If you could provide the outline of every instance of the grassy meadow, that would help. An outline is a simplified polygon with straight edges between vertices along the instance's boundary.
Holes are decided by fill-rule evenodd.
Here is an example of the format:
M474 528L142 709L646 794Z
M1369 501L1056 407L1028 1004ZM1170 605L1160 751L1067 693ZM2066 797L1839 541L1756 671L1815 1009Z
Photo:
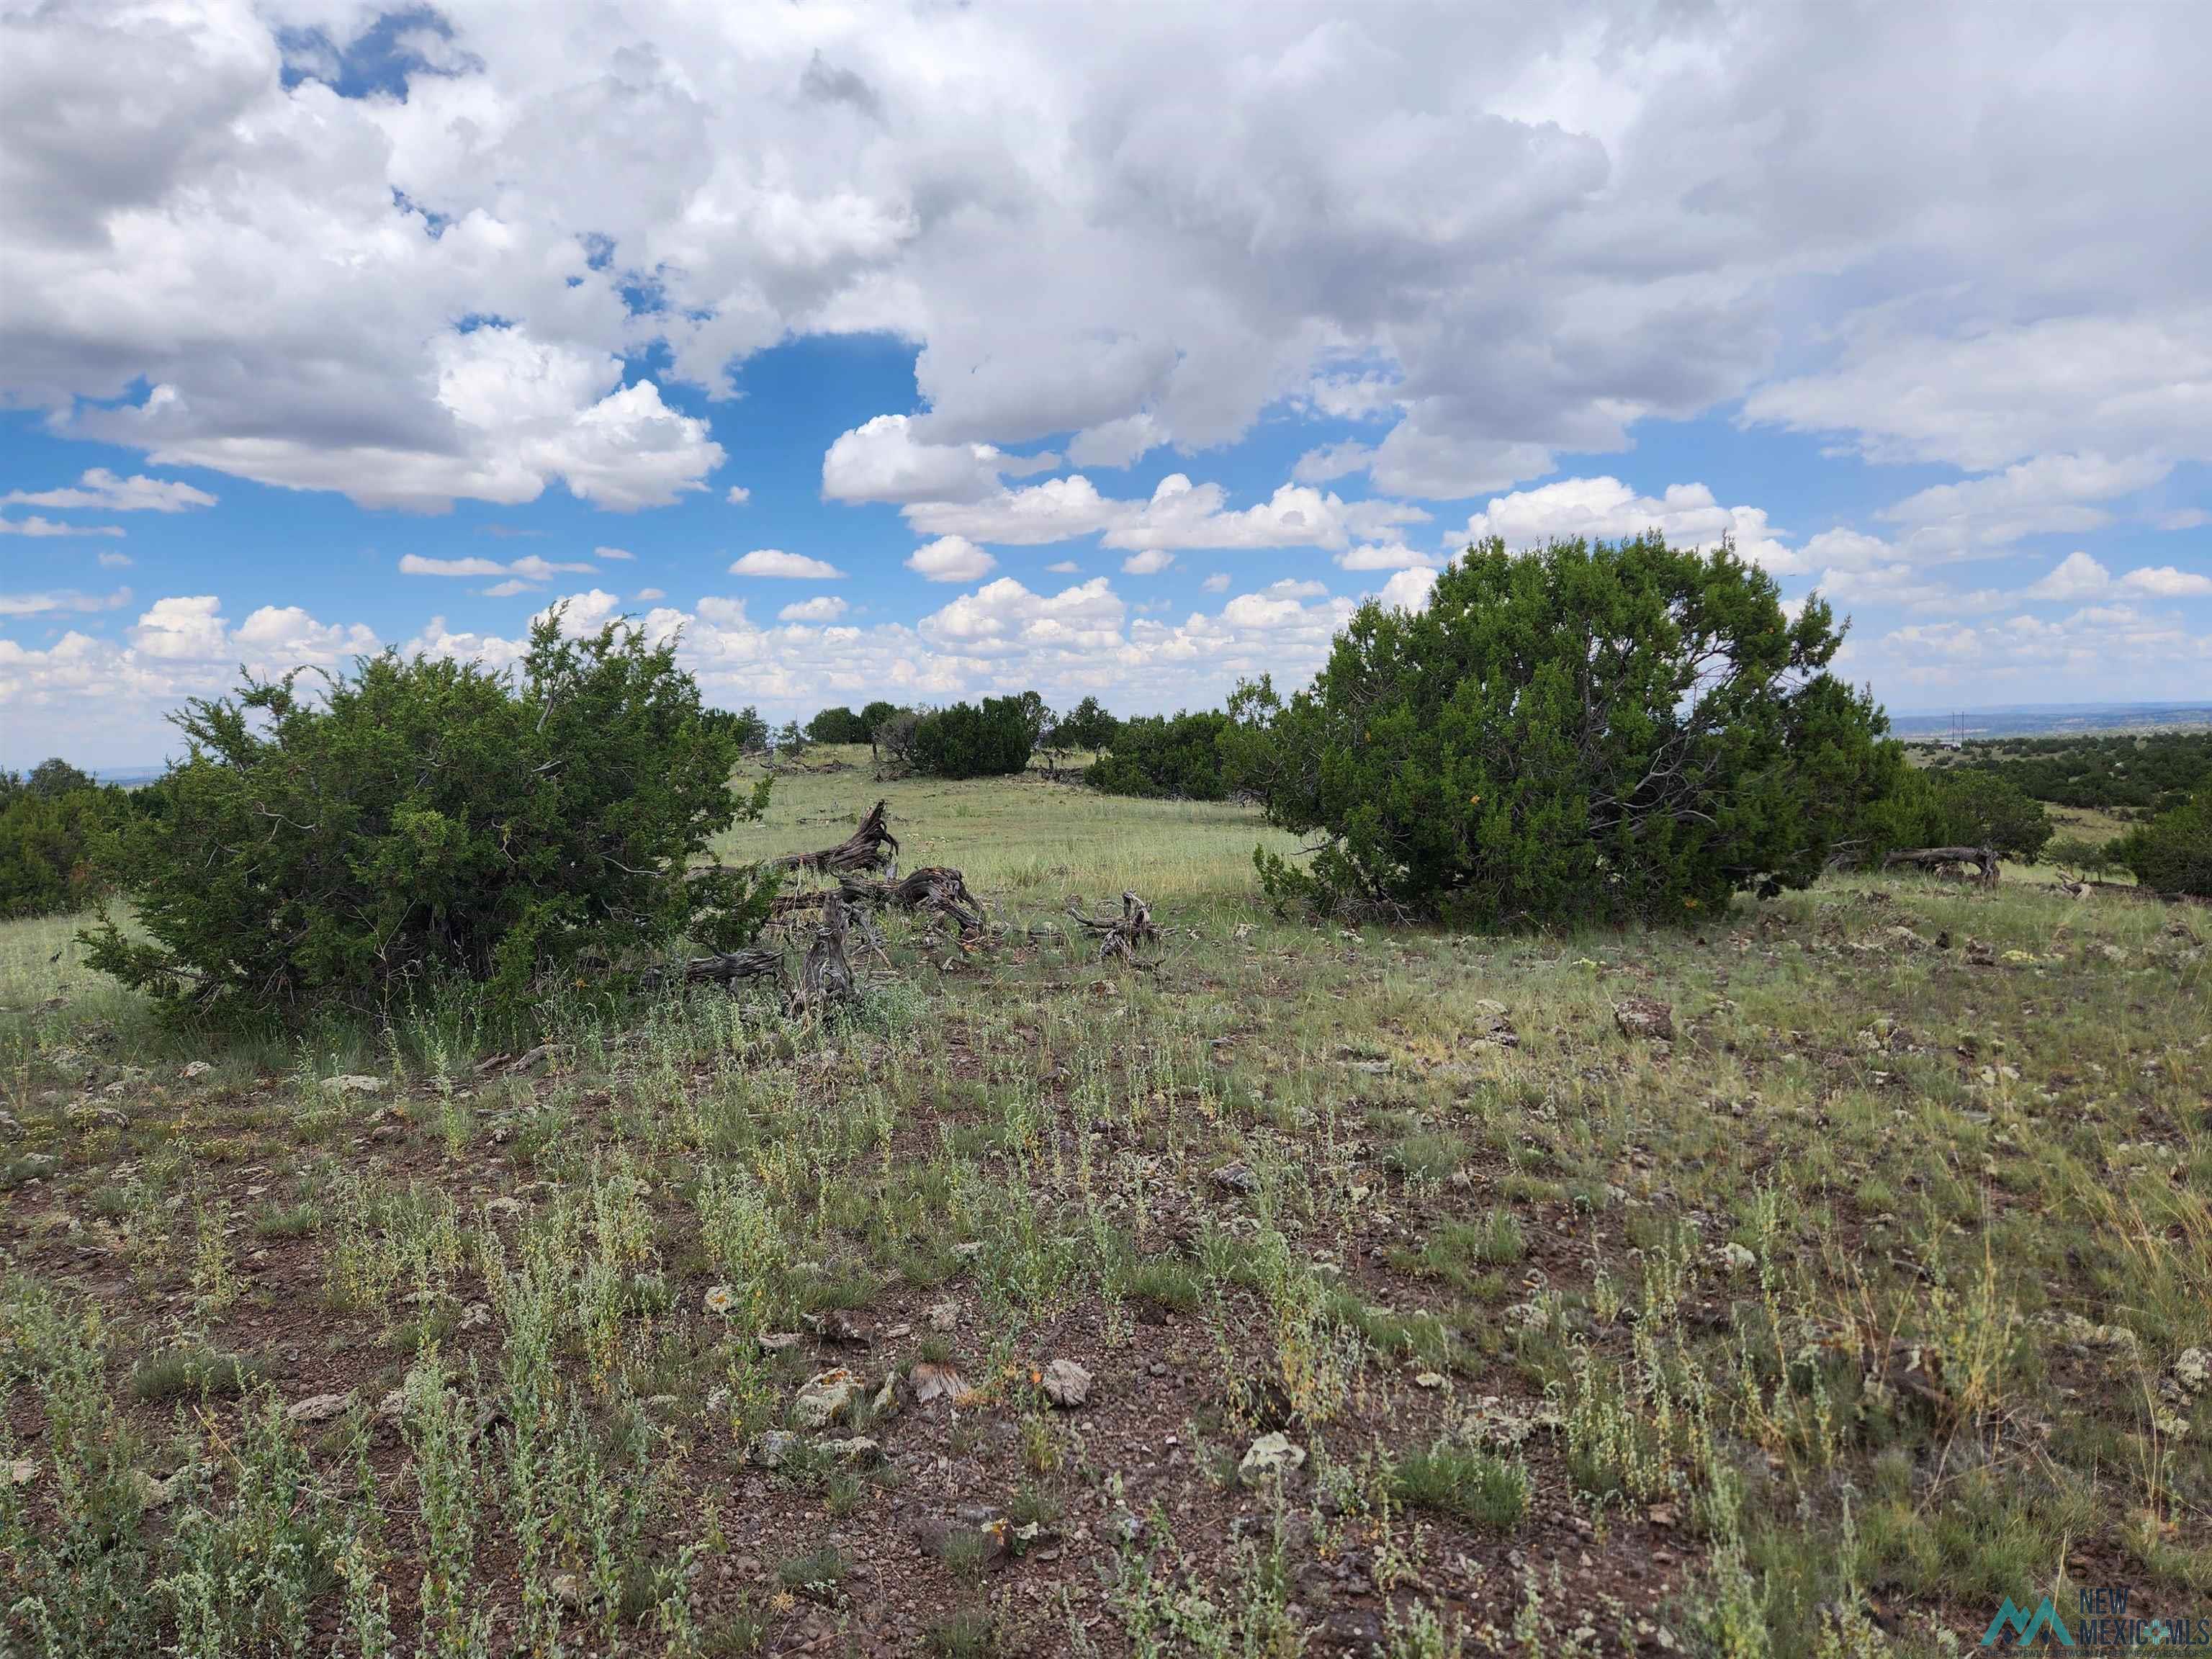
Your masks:
M2125 1588L2130 1617L2212 1617L2212 913L2107 893L2072 899L2027 869L1989 891L1917 876L1844 876L1673 933L1515 938L1303 926L1258 905L1251 849L1289 845L1244 808L1115 799L1047 780L876 782L864 751L815 751L722 850L739 857L829 845L887 797L902 867L959 866L1000 931L973 951L895 914L854 1011L794 1021L769 990L626 998L592 984L559 988L529 1033L495 1030L460 1002L397 1011L388 1026L242 1034L173 1030L82 968L65 921L0 927L0 1653L31 1655L1378 1655L1705 1653L1796 1659L1972 1651L2001 1603ZM1125 887L1152 901L1166 939L1156 969L1101 965L1064 910L1114 911Z

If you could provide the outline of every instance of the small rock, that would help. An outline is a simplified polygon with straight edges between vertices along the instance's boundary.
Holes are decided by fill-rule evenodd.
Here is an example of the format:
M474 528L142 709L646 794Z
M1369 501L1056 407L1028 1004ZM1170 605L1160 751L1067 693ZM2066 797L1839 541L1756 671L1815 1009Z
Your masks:
M1231 1164L1213 1171L1211 1177L1214 1184L1224 1190L1247 1195L1257 1193L1259 1182L1250 1169L1242 1162Z
M847 1438L832 1439L823 1442L823 1449L842 1462L850 1464L872 1464L882 1461L882 1449L878 1441L870 1437L854 1437Z
M802 1322L822 1340L836 1345L862 1346L870 1345L872 1339L868 1332L843 1310L833 1310L824 1315L807 1314L802 1316Z
M859 1378L842 1366L817 1374L799 1390L794 1401L794 1416L802 1428L819 1431L846 1412L861 1391Z
M287 1408L287 1419L295 1424L313 1425L329 1421L343 1414L350 1405L352 1397L349 1393L329 1393L309 1396L295 1402Z
M340 1074L324 1079L321 1086L328 1092L344 1095L373 1095L383 1092L390 1085L386 1079L360 1074Z
M40 1466L34 1461L26 1458L19 1458L11 1461L9 1466L9 1479L11 1485L19 1488L28 1486L37 1478Z
M82 1105L70 1108L66 1115L72 1122L81 1125L92 1125L120 1130L129 1128L131 1120L125 1112L112 1106Z
M19 1178L25 1182L48 1178L58 1173L60 1160L53 1155L46 1153L29 1153L18 1161L17 1169Z
M175 1499L187 1472L181 1471L166 1480L157 1480L143 1470L132 1470L131 1479L143 1508L149 1510L164 1508Z
M1416 1386L1426 1390L1437 1390L1444 1387L1446 1380L1442 1375L1431 1370L1425 1370L1416 1375L1413 1380Z
M750 1460L761 1468L775 1469L784 1463L800 1443L798 1436L787 1431L772 1430L763 1433L755 1440L749 1452Z
M1066 1358L1055 1358L1045 1370L1042 1381L1042 1389L1048 1399L1054 1405L1066 1409L1073 1409L1085 1403L1092 1380L1092 1374L1078 1363Z
M1273 1431L1255 1440L1239 1463L1239 1480L1247 1486L1255 1485L1266 1480L1284 1478L1301 1468L1306 1458L1305 1451L1280 1431Z
M1614 1006L1615 1024L1624 1036L1632 1041L1644 1040L1673 1041L1675 1032L1671 1006L1653 998L1633 997Z
M927 1311L927 1318L932 1328L939 1332L949 1333L957 1329L960 1322L960 1308L957 1303L948 1300L933 1304Z

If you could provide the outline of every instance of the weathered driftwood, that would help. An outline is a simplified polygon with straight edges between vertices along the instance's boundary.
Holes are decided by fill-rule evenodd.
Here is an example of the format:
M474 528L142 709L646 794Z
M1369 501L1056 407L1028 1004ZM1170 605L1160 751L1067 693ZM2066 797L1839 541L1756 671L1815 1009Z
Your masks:
M813 852L788 854L769 861L766 867L772 870L811 870L837 876L888 867L900 848L898 841L888 830L885 820L887 801L879 800L849 837L836 846Z
M854 1000L858 994L846 949L853 912L844 901L836 898L824 906L823 921L817 929L802 967L799 981L791 995L793 1012L796 1014Z
M1118 959L1146 970L1156 969L1158 961L1141 959L1137 951L1141 945L1162 945L1161 934L1151 917L1149 906L1133 891L1124 890L1121 916L1097 919L1084 916L1072 900L1067 915L1099 940L1099 959L1102 963Z
M1935 872L1947 866L1972 866L1978 871L1982 884L1995 885L1998 878L1998 860L1996 854L1989 848L1953 846L1896 850L1884 857L1884 869L1905 864Z
M643 976L648 988L668 983L718 983L728 986L750 979L770 978L781 981L786 977L783 953L769 947L756 945L730 952L693 958L668 969L653 969Z
M851 877L842 881L837 890L781 896L772 902L771 916L779 920L824 908L835 899L851 906L890 907L928 912L950 922L963 936L981 933L987 920L981 902L966 888L962 871L948 867L927 866L904 877L878 880Z

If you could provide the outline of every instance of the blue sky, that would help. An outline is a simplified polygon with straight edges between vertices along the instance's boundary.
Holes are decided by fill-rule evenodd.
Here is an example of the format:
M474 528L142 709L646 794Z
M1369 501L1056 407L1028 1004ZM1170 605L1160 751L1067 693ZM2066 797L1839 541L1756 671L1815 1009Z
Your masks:
M169 751L164 711L232 679L391 644L504 661L544 606L677 632L713 699L785 715L883 696L926 702L1030 686L1134 712L1216 702L1242 673L1302 678L1359 599L1419 605L1437 563L1474 534L1730 536L1796 599L1817 586L1854 619L1844 666L1898 708L2212 697L2212 308L2204 301L2207 24L2190 8L1807 15L1279 7L1213 14L1020 8L715 10L574 4L382 11L337 0L205 3L0 13L0 765L58 753L118 769Z

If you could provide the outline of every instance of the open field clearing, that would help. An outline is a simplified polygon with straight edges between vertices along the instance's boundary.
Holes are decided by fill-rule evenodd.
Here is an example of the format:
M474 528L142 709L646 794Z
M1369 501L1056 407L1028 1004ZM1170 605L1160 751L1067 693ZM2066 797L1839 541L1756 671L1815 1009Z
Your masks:
M1674 933L1511 939L1304 927L1257 905L1251 849L1291 846L1246 810L1116 799L1045 781L875 783L862 750L780 775L768 815L730 839L743 857L831 843L886 796L902 866L958 866L1002 932L971 951L893 913L855 1011L794 1023L768 991L623 1002L586 983L544 1012L548 1045L495 1055L465 1005L402 1011L389 1028L244 1042L161 1030L142 1003L85 972L63 921L0 928L0 1176L7 1267L0 1303L0 1627L23 1654L983 1654L1930 1653L1972 1649L2000 1603L2122 1584L2141 1617L2212 1612L2212 912L2106 894L2073 900L2015 871L1993 892L1917 877L1843 877ZM1105 965L1062 912L1114 912L1125 886L1151 900L1167 939L1157 970Z

